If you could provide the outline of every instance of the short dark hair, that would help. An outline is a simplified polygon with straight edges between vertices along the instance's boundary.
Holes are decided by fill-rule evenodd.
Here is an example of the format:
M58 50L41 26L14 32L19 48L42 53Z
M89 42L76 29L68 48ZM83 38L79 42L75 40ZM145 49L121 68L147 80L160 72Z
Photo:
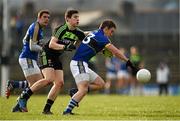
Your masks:
M71 18L73 14L78 14L79 13L78 10L72 9L67 9L65 13L65 20L67 18Z
M112 21L114 20L108 19L105 20L101 23L99 28L102 29L104 29L106 26L109 30L109 28L116 28L116 26L114 22Z
M50 14L49 10L47 9L43 9L45 10L40 10L38 13L38 18L40 18L44 13L49 14Z

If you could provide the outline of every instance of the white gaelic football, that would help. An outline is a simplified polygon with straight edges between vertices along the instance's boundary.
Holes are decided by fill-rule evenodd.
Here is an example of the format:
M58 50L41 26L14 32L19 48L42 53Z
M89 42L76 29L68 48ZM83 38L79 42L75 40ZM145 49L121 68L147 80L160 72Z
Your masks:
M141 69L137 72L136 77L139 82L148 82L151 78L151 74L149 70L145 69Z

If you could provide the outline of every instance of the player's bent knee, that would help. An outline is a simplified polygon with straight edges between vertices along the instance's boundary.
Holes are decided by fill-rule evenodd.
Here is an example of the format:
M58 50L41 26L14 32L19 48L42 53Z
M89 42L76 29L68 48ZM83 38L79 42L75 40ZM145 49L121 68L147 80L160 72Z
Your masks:
M62 88L64 86L64 82L63 81L59 81L55 83L55 87L56 86L60 88Z
M45 80L46 85L48 85L52 84L53 81L50 79L45 79L46 81Z

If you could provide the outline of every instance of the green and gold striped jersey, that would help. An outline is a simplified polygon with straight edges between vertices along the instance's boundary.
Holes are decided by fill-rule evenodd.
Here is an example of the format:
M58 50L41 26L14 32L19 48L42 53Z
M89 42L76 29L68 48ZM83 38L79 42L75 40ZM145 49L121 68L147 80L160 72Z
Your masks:
M77 28L74 30L69 30L68 26L66 25L68 24L64 24L60 26L55 29L52 35L53 36L59 39L58 40L59 42L57 43L60 43L60 41L66 40L70 41L69 40L73 42L78 41L82 41L85 37L85 35L83 31L78 28ZM45 46L45 50L51 53L52 54L61 54L64 52L62 51L56 50L49 48L50 39L49 41Z

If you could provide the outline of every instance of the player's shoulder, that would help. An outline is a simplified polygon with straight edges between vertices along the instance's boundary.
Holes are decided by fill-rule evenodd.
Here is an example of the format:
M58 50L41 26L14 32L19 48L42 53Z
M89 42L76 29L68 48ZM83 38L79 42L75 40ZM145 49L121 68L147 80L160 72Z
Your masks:
M85 34L83 30L77 27L75 30L76 35L81 36L83 36L84 39L85 35Z
M91 33L96 34L100 33L99 32L98 30L94 30L92 31L91 32Z
M77 26L75 33L79 38L80 40L84 39L85 35L85 32L79 28Z
M100 29L96 30L94 30L93 33L95 36L96 37L104 41L109 41L109 38L103 34L105 33Z
M29 25L29 29L33 29L35 26L35 22L34 22Z
M31 33L35 31L36 29L38 31L40 27L41 26L37 23L39 22L34 22L31 24L30 25L28 29L29 32Z
M29 29L37 29L41 28L39 23L37 22L33 22L29 27Z
M66 30L67 29L67 25L65 24L61 24L63 25L60 25L55 28L55 32L61 32Z
M103 38L105 38L106 37L103 32L104 31L102 31L99 29L95 30L92 32L95 36L97 36Z

